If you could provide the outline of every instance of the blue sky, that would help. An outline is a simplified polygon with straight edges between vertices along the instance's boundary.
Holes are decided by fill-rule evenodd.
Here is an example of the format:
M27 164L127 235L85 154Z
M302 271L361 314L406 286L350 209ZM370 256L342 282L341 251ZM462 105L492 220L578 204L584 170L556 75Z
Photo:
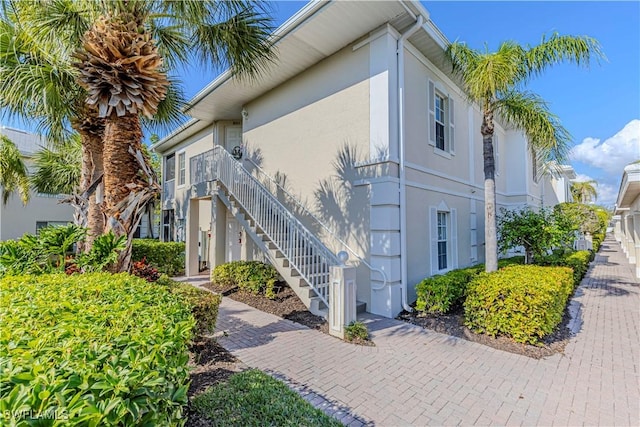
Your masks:
M640 2L468 2L431 1L422 2L436 24L451 41L460 40L475 48L482 48L486 45L493 51L503 40L512 40L524 44L538 44L542 35L557 32L561 34L587 35L598 40L607 59L599 64L595 63L588 69L565 64L552 68L529 84L528 88L542 96L572 135L575 146L570 161L581 179L596 179L599 184L600 203L609 205L615 202L623 167L640 156ZM187 97L193 96L215 76L214 72L194 71L182 76L187 85ZM273 10L278 26L303 6L305 2L274 2Z
M474 48L481 48L486 44L493 51L501 41L512 40L526 44L538 44L543 34L554 33L591 36L599 41L608 60L585 69L570 65L562 65L552 68L529 84L528 88L542 96L572 135L575 146L572 152L571 163L582 179L596 179L599 183L599 202L606 205L614 204L624 165L640 157L640 2L478 2L426 1L422 4L430 12L431 18L449 39L463 41ZM179 77L184 82L187 97L191 98L216 76L216 72L194 66L182 71ZM307 3L298 1L273 2L273 15L278 26ZM5 122L10 126L25 127L22 123Z

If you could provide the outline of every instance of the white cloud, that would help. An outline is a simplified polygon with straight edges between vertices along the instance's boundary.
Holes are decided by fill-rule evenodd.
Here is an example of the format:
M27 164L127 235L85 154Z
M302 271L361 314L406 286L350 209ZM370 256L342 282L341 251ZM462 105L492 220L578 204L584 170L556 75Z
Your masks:
M640 158L640 120L634 119L627 124L623 129L611 137L602 142L598 139L589 137L584 139L583 142L572 148L570 155L571 160L580 162L603 170L610 174L617 176L621 175L624 167L633 161Z

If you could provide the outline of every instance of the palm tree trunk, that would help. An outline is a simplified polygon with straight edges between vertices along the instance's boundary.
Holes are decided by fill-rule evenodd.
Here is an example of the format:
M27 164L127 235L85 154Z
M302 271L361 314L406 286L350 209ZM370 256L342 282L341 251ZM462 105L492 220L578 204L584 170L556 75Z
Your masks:
M87 138L83 138L82 150L83 152L83 173L82 192L86 191L93 182L103 174L103 142L101 136L94 134L90 134ZM99 191L94 191L88 198L88 204L87 221L88 233L86 239L85 250L90 250L93 244L94 239L104 233L105 224L104 215L102 211L102 200L98 199ZM92 168L85 178L85 165Z
M119 117L112 116L106 119L104 142L104 211L106 215L106 229L114 232L116 236L127 235L127 247L120 253L119 258L114 270L122 272L130 270L131 258L131 246L134 233L145 211L145 207L159 192L159 187L141 151L141 143L142 135L139 118L137 114L128 113Z
M496 204L495 173L495 166L493 146L492 140L494 131L493 112L485 108L481 130L483 137L483 149L484 171L485 225L485 271L488 272L496 271L498 266L497 235Z

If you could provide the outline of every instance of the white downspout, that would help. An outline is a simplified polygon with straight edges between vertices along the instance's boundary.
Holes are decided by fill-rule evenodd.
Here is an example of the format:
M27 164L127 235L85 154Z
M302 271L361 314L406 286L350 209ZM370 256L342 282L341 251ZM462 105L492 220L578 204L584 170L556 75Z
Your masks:
M400 210L400 233L401 255L401 291L402 305L403 309L409 312L413 311L409 305L407 299L407 287L408 283L407 270L407 241L406 206L406 186L404 133L404 41L422 27L424 19L422 15L417 16L416 23L401 35L397 42L397 69L398 75L397 79L398 87L398 144L399 148Z

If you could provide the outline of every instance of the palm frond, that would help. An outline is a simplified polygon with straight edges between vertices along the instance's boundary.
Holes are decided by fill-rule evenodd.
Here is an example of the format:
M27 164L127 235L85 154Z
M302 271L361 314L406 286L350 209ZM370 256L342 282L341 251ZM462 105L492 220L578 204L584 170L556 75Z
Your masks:
M143 126L152 133L163 133L173 129L184 122L186 118L182 111L187 102L180 81L174 77L169 77L170 84L165 97L158 105L157 113L151 118L142 117L141 121Z
M77 190L80 182L81 172L81 164L82 152L80 136L76 134L63 144L58 145L52 148L45 148L35 153L34 158L34 172L30 178L31 185L37 192L47 194L74 194Z
M27 170L26 166L23 161L20 151L12 141L4 135L0 135L0 187L2 187L2 201L5 205L12 194L17 192L25 206L29 199L29 190Z
M543 36L541 43L533 47L527 46L525 57L528 74L532 76L538 75L547 68L553 65L563 62L573 62L580 66L584 66L588 67L592 59L599 61L606 59L597 40L587 36L577 36L561 35L554 33L549 37Z
M542 163L547 161L555 160L561 164L567 157L571 136L567 130L562 126L558 117L550 112L547 103L538 96L530 92L522 91L512 91L502 94L500 99L496 101L495 106L496 112L509 124L524 131L532 149L538 154L539 159Z

